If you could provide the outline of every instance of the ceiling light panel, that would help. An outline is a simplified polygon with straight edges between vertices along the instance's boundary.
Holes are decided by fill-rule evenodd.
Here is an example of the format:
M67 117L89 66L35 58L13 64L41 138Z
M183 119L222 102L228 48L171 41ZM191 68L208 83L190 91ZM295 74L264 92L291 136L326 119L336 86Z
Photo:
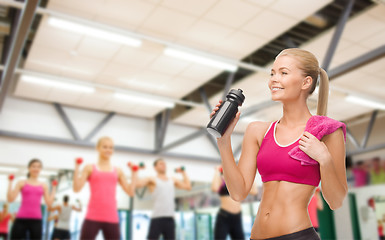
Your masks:
M95 89L92 87L79 85L70 83L53 80L38 77L26 75L22 75L21 78L22 81L29 83L45 86L57 88L70 91L78 92L93 93Z
M72 32L82 34L104 40L118 43L135 47L141 47L141 40L140 40L116 33L80 24L70 21L54 17L50 17L48 20L49 25L60 29Z
M203 56L172 48L166 48L164 52L165 55L170 56L181 59L187 61L193 62L195 63L213 67L229 71L234 72L237 70L237 66L233 64L228 63L212 58L210 58Z

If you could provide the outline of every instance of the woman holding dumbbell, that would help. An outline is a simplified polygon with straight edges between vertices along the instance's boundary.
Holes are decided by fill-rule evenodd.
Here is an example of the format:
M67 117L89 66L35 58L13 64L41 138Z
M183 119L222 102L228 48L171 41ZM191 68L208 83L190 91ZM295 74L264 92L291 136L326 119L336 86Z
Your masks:
M49 191L47 184L39 181L39 177L42 166L42 162L38 159L32 159L28 165L28 170L27 179L18 181L13 190L12 187L13 175L10 175L7 196L8 202L12 202L16 199L20 192L22 198L20 207L17 213L16 218L11 230L11 239L27 239L27 233L29 233L29 239L41 239L42 235L42 223L41 198L43 197L48 207L53 203L56 190L56 182L51 184L53 185L51 193Z
M2 212L0 212L0 239L2 236L3 240L7 240L8 238L8 227L9 221L14 221L14 214L9 213L8 208L9 210L8 203L4 203Z
M211 188L213 192L218 193L220 197L220 208L216 218L214 232L214 239L218 240L222 240L227 239L228 234L232 239L244 239L244 234L242 222L241 203L233 200L230 196L225 182L223 178L223 170L221 166L215 168L214 176L212 182ZM258 193L256 186L253 186L251 189L250 194L255 195Z
M95 239L99 231L102 231L104 239L120 239L120 234L118 213L116 195L116 186L118 182L125 192L130 196L134 195L135 184L137 176L136 171L139 167L135 166L131 167L133 171L130 185L128 183L124 173L121 169L113 166L111 162L111 157L114 151L114 144L111 138L107 137L103 137L98 140L96 148L98 152L99 156L98 162L95 164L87 164L79 175L79 169L82 159L76 159L73 181L73 188L74 192L79 192L84 186L87 181L89 182L91 194L85 219L82 227L80 239Z

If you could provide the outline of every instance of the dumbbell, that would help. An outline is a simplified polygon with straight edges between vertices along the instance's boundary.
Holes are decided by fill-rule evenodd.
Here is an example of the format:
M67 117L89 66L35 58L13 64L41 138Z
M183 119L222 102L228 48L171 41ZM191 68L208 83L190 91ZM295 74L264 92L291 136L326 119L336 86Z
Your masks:
M9 178L10 182L11 181L14 179L14 175L12 174L10 174L8 178Z
M222 174L223 174L223 169L220 165L220 167L218 167L218 171Z
M81 164L83 163L83 158L79 157L77 158L76 159L76 163L80 165Z
M127 163L127 164L129 168L131 168L132 171L135 172L139 170L140 166L134 164L130 162Z
M57 186L58 185L58 181L56 180L54 180L51 182L52 186Z

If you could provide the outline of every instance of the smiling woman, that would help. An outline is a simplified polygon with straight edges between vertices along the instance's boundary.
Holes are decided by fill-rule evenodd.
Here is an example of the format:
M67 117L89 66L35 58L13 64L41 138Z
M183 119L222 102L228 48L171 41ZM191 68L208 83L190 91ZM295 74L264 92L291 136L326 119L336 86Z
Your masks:
M271 77L268 84L272 100L283 102L283 115L280 120L272 122L253 122L249 124L243 139L242 152L238 165L235 162L231 145L231 134L240 116L239 112L222 137L217 139L218 146L220 151L225 180L231 197L237 201L243 200L250 190L257 170L257 165L263 181L263 191L261 203L251 233L251 239L272 239L289 240L294 239L313 240L320 239L312 226L307 210L308 203L317 186L322 180L322 193L330 208L335 209L340 207L347 192L347 188L345 168L345 147L343 131L338 129L319 140L314 135L305 131L312 116L306 103L309 96L315 89L318 76L320 74L320 85L317 115L326 115L328 94L328 77L325 71L318 66L318 61L312 53L299 49L285 49L275 59L271 72ZM314 164L308 165L296 160L289 155L289 151L297 146L308 156L314 160ZM336 121L325 117L325 124ZM212 117L219 108L220 102L211 114Z

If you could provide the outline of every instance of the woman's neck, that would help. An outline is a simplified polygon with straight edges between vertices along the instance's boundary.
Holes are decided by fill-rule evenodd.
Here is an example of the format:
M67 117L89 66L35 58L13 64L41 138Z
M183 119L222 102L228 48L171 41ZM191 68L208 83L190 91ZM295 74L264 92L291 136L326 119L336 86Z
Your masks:
M31 181L32 182L38 182L38 176L30 176L27 180Z
M108 158L99 157L98 161L98 165L109 165L110 163L110 159Z
M289 127L297 127L298 125L302 125L306 124L307 120L312 116L305 101L295 101L297 102L284 103L283 106L283 115L280 121L280 123L285 125Z

